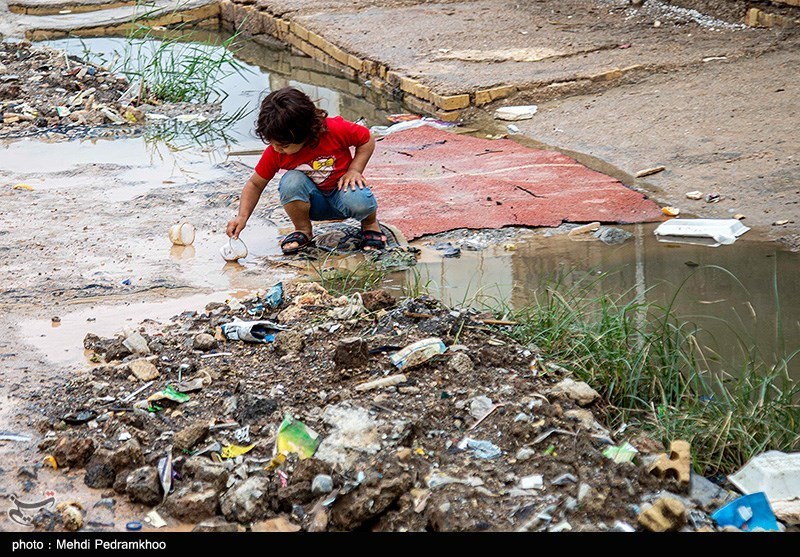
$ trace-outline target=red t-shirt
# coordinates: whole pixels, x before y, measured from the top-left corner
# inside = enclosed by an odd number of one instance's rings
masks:
[[[351,145],[357,147],[368,142],[371,134],[368,129],[338,116],[326,119],[327,131],[321,134],[318,145],[312,148],[305,144],[297,153],[290,155],[277,153],[270,145],[266,148],[255,168],[255,173],[269,182],[280,169],[303,171],[316,184],[319,190],[327,192],[336,188],[338,179],[346,172],[352,160],[350,149]]]

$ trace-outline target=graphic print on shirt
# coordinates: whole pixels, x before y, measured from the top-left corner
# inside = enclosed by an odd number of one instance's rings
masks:
[[[312,161],[310,165],[306,164],[299,165],[294,169],[301,171],[307,175],[314,183],[318,185],[325,181],[331,174],[335,167],[335,158],[332,156],[322,156],[324,157],[319,157]]]

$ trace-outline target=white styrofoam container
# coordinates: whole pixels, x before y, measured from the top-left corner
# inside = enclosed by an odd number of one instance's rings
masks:
[[[692,238],[711,238],[715,243],[710,245],[714,247],[734,243],[736,239],[750,229],[736,219],[672,219],[661,224],[654,230],[654,234],[661,237]]]
[[[747,464],[734,474],[727,478],[740,490],[745,494],[749,494],[764,491],[769,501],[786,500],[800,498],[800,453],[784,453],[780,451],[768,451],[752,458]]]

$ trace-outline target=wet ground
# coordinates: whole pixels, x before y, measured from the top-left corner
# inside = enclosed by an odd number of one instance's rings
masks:
[[[251,255],[240,264],[226,264],[217,253],[225,239],[222,227],[236,208],[236,198],[255,158],[226,156],[226,152],[259,148],[260,142],[250,133],[251,121],[245,117],[227,135],[236,145],[212,138],[199,147],[184,136],[61,141],[32,139],[3,142],[3,233],[0,240],[7,261],[0,273],[4,287],[0,302],[4,310],[0,325],[7,333],[1,342],[4,428],[33,432],[22,416],[41,409],[40,401],[63,384],[65,377],[88,366],[81,342],[87,331],[110,337],[149,319],[154,330],[183,310],[199,310],[209,302],[244,297],[298,271],[279,256],[277,228],[285,223],[275,198],[263,198],[256,215],[262,222],[243,233]],[[766,353],[775,348],[773,326],[780,307],[788,347],[798,345],[798,302],[793,298],[800,264],[795,256],[752,231],[729,247],[669,246],[656,242],[649,226],[624,227],[635,236],[620,246],[608,246],[594,239],[575,241],[565,236],[501,231],[485,235],[485,246],[479,251],[462,250],[460,259],[443,259],[440,251],[425,247],[428,241],[460,240],[458,233],[416,243],[424,248],[419,265],[423,278],[430,278],[433,291],[452,303],[496,295],[518,305],[526,303],[546,278],[561,274],[574,278],[603,271],[612,273],[603,282],[610,291],[648,291],[654,300],[666,300],[691,273],[678,298],[678,313],[701,320],[711,317],[705,325],[721,346],[732,345],[716,316],[730,323],[740,318],[743,330],[753,332]],[[384,116],[402,108],[382,99],[371,105],[372,93],[351,82],[330,75],[309,60],[250,46],[244,55],[270,61],[265,69],[246,76],[232,76],[227,88],[235,93],[223,102],[223,111],[256,102],[262,89],[291,84],[305,89],[329,111],[353,120],[363,116],[372,124],[385,123]],[[174,248],[166,237],[169,226],[186,218],[199,229],[194,245]],[[6,443],[1,449],[10,471],[32,455],[30,449],[20,452],[18,443]],[[39,487],[59,488],[62,477],[42,470]],[[90,43],[92,51],[110,51],[115,41],[101,39]],[[12,404],[24,392],[33,405],[21,408]],[[739,279],[713,269],[703,269],[703,265],[720,265]],[[32,186],[32,190],[9,188],[21,182]],[[7,471],[2,477],[8,493],[10,479]],[[775,302],[776,283],[780,302]],[[295,71],[306,81],[297,81]]]

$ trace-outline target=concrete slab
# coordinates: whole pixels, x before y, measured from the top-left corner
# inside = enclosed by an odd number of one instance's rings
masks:
[[[564,222],[584,222],[629,223],[655,221],[662,218],[659,206],[615,179],[589,169],[568,156],[556,152],[532,149],[508,140],[489,140],[450,133],[429,126],[392,134],[380,141],[365,175],[374,188],[380,204],[379,217],[396,225],[410,241],[421,236],[459,228],[499,228],[505,226],[556,226]]]

